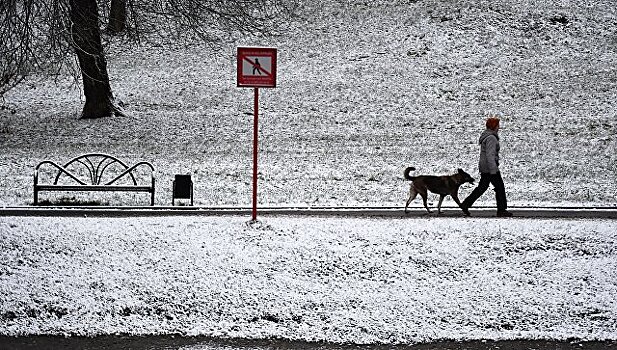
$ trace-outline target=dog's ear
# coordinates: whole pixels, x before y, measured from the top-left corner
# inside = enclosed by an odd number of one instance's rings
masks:
[[[460,167],[458,170],[459,175],[460,174],[465,174],[465,173]]]

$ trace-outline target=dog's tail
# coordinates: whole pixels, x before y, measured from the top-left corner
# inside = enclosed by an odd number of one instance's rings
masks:
[[[415,177],[412,177],[410,174],[411,172],[417,170],[413,167],[407,167],[404,171],[404,178],[411,181],[415,180]]]

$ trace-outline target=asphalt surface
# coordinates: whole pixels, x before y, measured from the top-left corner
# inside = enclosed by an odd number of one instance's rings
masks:
[[[0,207],[0,217],[15,216],[72,217],[140,217],[175,216],[251,216],[251,209],[244,207],[190,207],[186,206],[168,207],[161,206],[147,207],[110,207],[100,206],[66,207],[25,206],[21,207]],[[441,215],[435,211],[429,215],[425,209],[416,207],[412,208],[406,214],[401,207],[264,207],[258,209],[258,218],[272,216],[301,216],[334,217],[398,218],[465,218],[460,209],[452,207],[445,207]],[[540,219],[546,218],[557,219],[617,219],[617,207],[510,207],[509,211],[513,213],[513,218]],[[496,218],[496,209],[488,207],[470,208],[472,218],[494,218],[504,220],[508,218]]]
[[[449,341],[411,345],[354,345],[296,342],[281,340],[250,340],[240,339],[234,340],[212,339],[200,337],[160,336],[141,337],[137,336],[107,336],[90,338],[84,337],[75,337],[43,336],[13,338],[0,336],[0,350],[53,350],[57,349],[106,350],[222,350],[336,350],[533,350],[602,350],[617,349],[617,342],[613,341],[588,342],[580,341],[517,340],[507,341],[477,341],[457,342]]]

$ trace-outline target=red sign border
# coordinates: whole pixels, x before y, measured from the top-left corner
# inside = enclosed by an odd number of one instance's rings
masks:
[[[277,56],[277,48],[263,47],[237,47],[237,87],[276,88]],[[242,68],[243,60],[248,56],[270,57],[272,61],[270,76],[258,77],[251,76],[250,79],[242,74]]]

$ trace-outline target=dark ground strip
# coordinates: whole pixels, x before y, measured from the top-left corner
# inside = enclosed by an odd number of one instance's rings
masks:
[[[0,209],[0,217],[7,216],[77,217],[143,217],[176,216],[251,216],[251,209],[240,207],[216,208],[208,207],[68,207],[8,207]],[[439,214],[435,211],[431,214],[420,208],[413,208],[406,214],[402,208],[387,207],[291,207],[266,207],[258,209],[258,217],[277,216],[311,216],[330,217],[425,218],[429,217],[434,218],[465,218],[460,209],[451,207],[444,208],[443,213]],[[508,209],[514,214],[514,218],[595,219],[617,219],[617,207],[553,207],[512,207]],[[472,218],[496,218],[496,209],[487,207],[470,208]]]
[[[91,338],[83,337],[64,337],[44,336],[22,337],[8,337],[0,336],[0,350],[66,350],[70,349],[91,350],[190,350],[287,350],[291,349],[312,350],[533,350],[604,350],[617,349],[617,341],[584,342],[578,341],[519,340],[507,341],[480,341],[454,342],[448,341],[424,344],[410,345],[346,345],[317,343],[295,342],[280,340],[220,340],[202,337],[158,336],[141,337],[135,336],[104,336]]]

